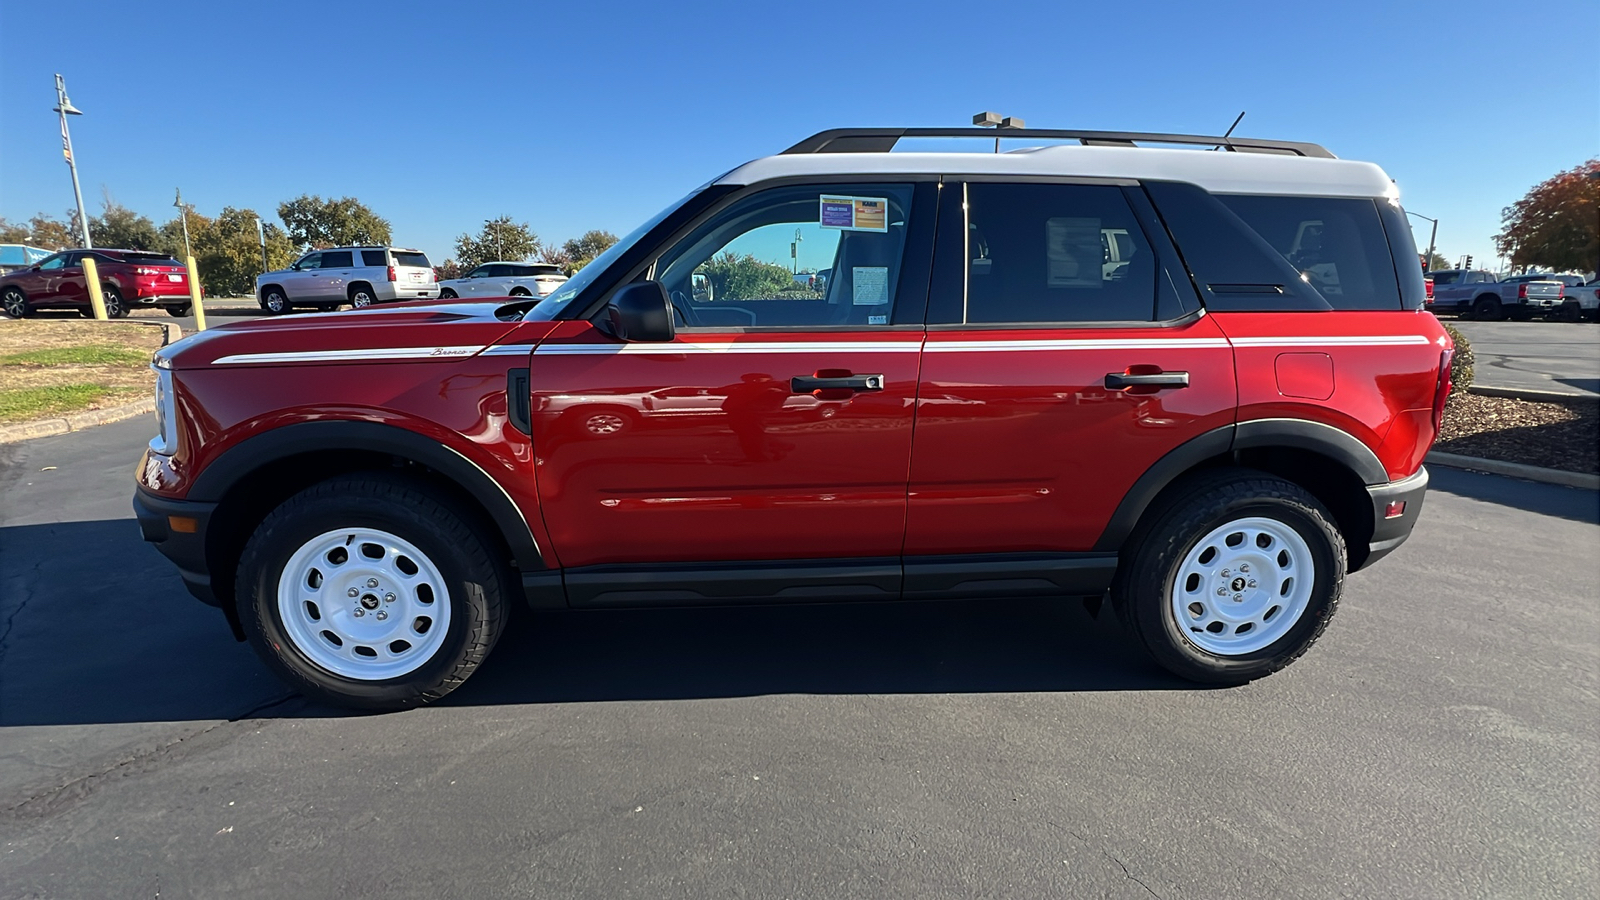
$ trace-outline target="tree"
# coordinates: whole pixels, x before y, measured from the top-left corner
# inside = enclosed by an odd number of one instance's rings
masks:
[[[618,236],[602,230],[590,230],[580,237],[566,241],[562,250],[568,258],[567,271],[569,275],[581,269],[599,255],[618,242]]]
[[[210,296],[250,295],[254,293],[255,277],[262,272],[262,254],[256,226],[257,215],[253,210],[225,207],[215,220],[206,220],[203,230],[197,235],[193,231],[195,217],[191,213],[191,238],[201,281]],[[282,269],[294,260],[296,250],[285,232],[274,223],[266,223],[265,227],[268,270]]]
[[[558,266],[562,272],[570,276],[577,270],[572,265],[573,259],[564,249],[548,245],[541,250],[540,261]]]
[[[1427,267],[1427,271],[1432,272],[1438,270],[1451,268],[1451,265],[1446,257],[1436,250],[1433,255]]]
[[[31,231],[26,225],[13,223],[3,217],[0,217],[0,243],[9,244],[26,244],[30,242]]]
[[[509,215],[490,220],[485,220],[483,228],[477,235],[462,234],[455,240],[456,258],[462,269],[467,271],[484,262],[494,260],[518,261],[527,259],[538,254],[540,247],[538,236],[524,223],[515,223]]]
[[[1563,172],[1531,189],[1525,197],[1502,211],[1503,231],[1495,237],[1498,253],[1509,257],[1512,267],[1536,266],[1556,271],[1583,270],[1595,266],[1600,258],[1600,157]]]
[[[68,224],[48,216],[42,212],[35,215],[25,224],[15,224],[0,218],[0,243],[19,243],[53,251],[78,246],[80,241]]]
[[[355,198],[324,199],[316,195],[304,195],[279,205],[278,214],[284,225],[289,239],[298,249],[362,245],[388,245],[391,241],[391,224]]]
[[[454,259],[447,259],[434,266],[436,280],[442,281],[462,278],[466,273]]]
[[[155,225],[151,219],[115,202],[107,194],[102,215],[90,218],[90,234],[93,244],[98,247],[139,250],[160,250],[162,239]]]
[[[185,221],[181,214],[158,228],[159,242],[156,248],[183,262],[186,254],[184,234]],[[192,211],[187,211],[187,226],[189,237],[189,252],[196,252],[200,241],[206,232],[211,227],[212,219]]]
[[[727,252],[706,262],[696,272],[704,274],[711,286],[713,299],[774,299],[782,292],[793,290],[796,286],[789,268],[764,262],[749,254],[741,257],[731,252]]]

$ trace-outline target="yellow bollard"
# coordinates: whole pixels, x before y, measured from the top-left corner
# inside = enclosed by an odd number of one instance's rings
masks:
[[[189,288],[192,306],[192,311],[195,317],[197,330],[202,331],[207,329],[195,258],[189,255],[186,259]]]
[[[85,281],[85,289],[89,297],[95,319],[105,321],[108,317],[104,302],[103,291],[99,278],[97,264],[93,257],[87,255],[82,259]]]

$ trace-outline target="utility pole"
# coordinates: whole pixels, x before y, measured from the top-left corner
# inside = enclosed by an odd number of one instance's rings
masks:
[[[180,209],[180,214],[185,244],[185,257],[192,257],[189,233],[187,226],[187,208],[181,199],[181,189],[176,189],[176,194],[174,206]]]
[[[791,245],[792,269],[792,274],[798,274],[798,244],[803,241],[802,230],[796,227],[794,240]]]
[[[1407,211],[1407,215],[1413,216],[1432,222],[1432,227],[1430,233],[1430,241],[1424,265],[1424,271],[1432,271],[1432,262],[1434,254],[1438,220],[1413,212]]]
[[[58,98],[58,105],[53,110],[59,113],[64,157],[70,171],[79,219],[80,233],[83,248],[87,249],[92,248],[88,220],[82,196],[67,120],[68,115],[82,115],[81,111],[72,106],[67,96],[63,76],[58,73],[54,76]]]

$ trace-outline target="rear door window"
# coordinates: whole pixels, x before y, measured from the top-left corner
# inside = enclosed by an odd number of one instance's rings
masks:
[[[431,268],[431,264],[423,252],[394,250],[392,254],[397,266]]]
[[[361,253],[363,265],[369,267],[387,267],[388,264],[384,250],[363,250]]]
[[[1334,309],[1356,310],[1401,309],[1400,290],[1387,238],[1373,200],[1367,199],[1241,195],[1219,195],[1219,199],[1283,256]]]
[[[353,266],[353,253],[349,251],[329,251],[323,253],[321,268],[348,268]]]
[[[1453,271],[1439,271],[1430,274],[1434,281],[1436,286],[1443,286],[1456,284],[1460,281],[1461,273]]]

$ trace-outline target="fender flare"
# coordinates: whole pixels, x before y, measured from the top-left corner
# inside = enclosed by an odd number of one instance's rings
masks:
[[[290,456],[319,451],[336,450],[368,451],[395,455],[429,467],[448,477],[477,501],[500,531],[521,571],[536,572],[546,568],[526,518],[502,486],[482,468],[455,449],[419,433],[389,424],[353,421],[300,422],[271,430],[250,438],[224,452],[202,471],[187,495],[190,500],[219,503],[234,485],[262,466]]]
[[[1315,421],[1285,418],[1252,420],[1219,427],[1189,440],[1165,454],[1136,480],[1119,504],[1093,549],[1100,552],[1118,552],[1157,496],[1181,476],[1210,459],[1237,451],[1261,447],[1291,447],[1321,454],[1350,470],[1367,486],[1389,483],[1387,471],[1375,453],[1357,438],[1336,427]]]

